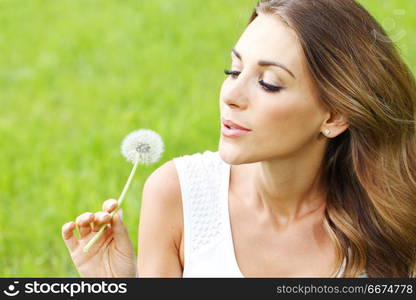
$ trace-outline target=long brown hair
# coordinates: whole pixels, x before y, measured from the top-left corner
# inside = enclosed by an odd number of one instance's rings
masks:
[[[317,88],[320,101],[329,111],[340,113],[348,118],[349,128],[337,137],[329,140],[323,169],[328,191],[327,207],[325,213],[325,226],[336,245],[338,263],[347,258],[343,277],[357,277],[364,269],[369,277],[415,277],[416,271],[416,128],[415,124],[416,102],[416,84],[413,75],[401,58],[397,48],[380,25],[360,4],[353,0],[271,0],[258,2],[249,22],[254,20],[259,13],[275,15],[296,32],[305,54],[308,69]]]

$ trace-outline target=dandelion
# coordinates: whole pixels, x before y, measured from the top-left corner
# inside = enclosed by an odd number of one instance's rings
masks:
[[[139,129],[128,134],[123,140],[121,146],[121,152],[128,162],[130,162],[134,164],[133,168],[121,194],[119,198],[117,207],[110,215],[111,219],[121,206],[125,195],[129,187],[138,165],[139,164],[149,165],[156,162],[160,159],[164,149],[163,141],[159,134],[149,129]],[[102,227],[83,249],[86,253],[92,246],[102,235],[108,224],[107,224]]]
[[[161,138],[158,134],[151,130],[147,129],[141,129],[130,133],[124,139],[121,145],[121,152],[128,162],[135,164],[138,159],[142,164],[151,164],[157,162],[163,152],[163,142]]]

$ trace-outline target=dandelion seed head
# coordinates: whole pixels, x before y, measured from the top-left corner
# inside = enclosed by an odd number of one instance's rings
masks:
[[[160,159],[162,154],[164,150],[164,144],[162,139],[159,134],[149,129],[139,129],[128,134],[123,140],[121,146],[121,152],[128,162],[130,162],[134,164],[138,161],[139,164],[143,164],[148,165],[156,162]]]

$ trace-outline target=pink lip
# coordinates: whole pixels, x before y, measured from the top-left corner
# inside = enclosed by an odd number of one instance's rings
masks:
[[[250,133],[250,130],[236,129],[231,129],[226,127],[224,123],[222,123],[221,130],[222,135],[229,138],[242,136],[247,134]]]
[[[238,124],[233,122],[233,121],[225,119],[226,118],[221,118],[223,125],[225,125],[227,127],[235,127],[239,129],[247,131],[251,131],[251,129],[246,128]]]

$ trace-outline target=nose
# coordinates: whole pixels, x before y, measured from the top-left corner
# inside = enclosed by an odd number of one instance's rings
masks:
[[[248,81],[242,77],[242,72],[237,79],[233,79],[229,78],[224,81],[222,88],[221,97],[223,102],[231,108],[244,109],[248,106],[249,101],[248,100],[249,90],[248,85]]]

